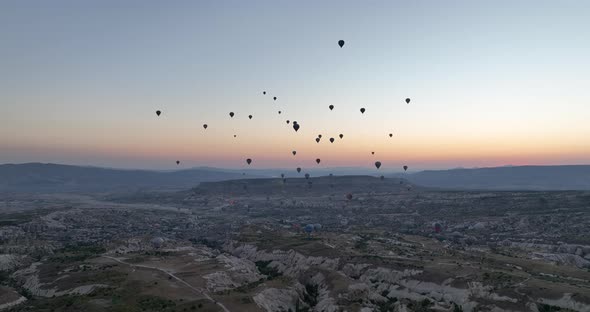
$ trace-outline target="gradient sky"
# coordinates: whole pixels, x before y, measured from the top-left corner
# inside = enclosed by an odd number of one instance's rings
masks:
[[[590,164],[590,1],[276,1],[0,1],[0,163],[49,162],[129,168],[177,168],[173,161],[180,159],[183,167],[202,166],[245,167],[245,158],[254,158],[253,168],[315,166],[315,158],[322,157],[322,166],[371,166],[375,160],[383,161],[383,169],[396,170],[406,163],[413,169],[533,164]],[[296,134],[286,120],[298,120],[302,127]],[[343,50],[336,45],[339,39],[347,40]],[[321,144],[314,143],[317,134],[324,135]],[[329,137],[338,138],[334,145],[327,142]],[[359,113],[360,106],[368,110],[363,116]],[[406,97],[413,99],[409,106],[403,101]],[[235,111],[236,117],[229,119],[228,112]],[[328,104],[337,107],[330,113]],[[164,111],[156,118],[156,109]]]

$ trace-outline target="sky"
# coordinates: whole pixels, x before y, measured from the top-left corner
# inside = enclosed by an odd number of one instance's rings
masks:
[[[383,163],[382,170],[400,170],[404,164],[413,169],[431,169],[540,164],[590,164],[590,1],[327,1],[306,0],[232,1],[41,1],[0,1],[0,163],[46,162],[126,168],[172,169],[202,166],[237,168],[372,166],[377,159]],[[298,121],[302,128],[296,133],[285,120]],[[318,134],[323,134],[319,144],[314,141]],[[337,45],[340,39],[346,42],[342,49]],[[245,158],[254,159],[249,167]]]

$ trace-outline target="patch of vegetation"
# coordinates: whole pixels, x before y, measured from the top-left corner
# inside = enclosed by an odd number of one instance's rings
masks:
[[[538,303],[536,305],[539,312],[553,312],[557,311],[566,312],[573,312],[573,310],[568,309],[546,304]]]
[[[312,308],[316,306],[318,302],[319,293],[319,289],[318,285],[308,284],[305,285],[305,287],[304,302],[310,306]]]
[[[428,312],[433,310],[429,308],[434,304],[429,300],[427,299],[423,299],[423,300],[419,302],[413,301],[408,304],[408,308],[412,311],[419,312]]]
[[[272,262],[270,261],[256,261],[255,263],[260,273],[266,276],[268,280],[271,280],[282,275],[276,268],[268,266]]]
[[[92,244],[70,244],[59,250],[49,259],[51,262],[66,263],[74,262],[83,261],[89,258],[95,257],[107,251],[105,248],[101,246]]]

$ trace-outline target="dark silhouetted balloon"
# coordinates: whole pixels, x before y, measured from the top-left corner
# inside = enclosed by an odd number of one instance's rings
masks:
[[[284,178],[284,174],[281,174],[281,178]]]
[[[238,136],[234,134],[234,138]]]
[[[276,96],[272,98],[274,99],[272,100],[275,100],[276,102],[277,98]]]
[[[253,116],[251,115],[247,116],[250,118],[248,119],[252,119]]]
[[[293,129],[297,132],[299,130],[300,126],[299,124],[295,123],[293,125]]]
[[[295,150],[291,152],[293,153],[291,154],[296,155],[297,152]]]
[[[404,171],[407,171],[408,167],[409,166],[405,165],[403,167]]]
[[[318,164],[322,161],[318,158],[316,160],[317,165]]]
[[[231,112],[229,113],[230,117],[232,117],[233,119],[234,114],[235,113]]]
[[[334,105],[329,105],[329,109],[332,110],[334,109]]]
[[[207,129],[208,125],[206,124],[204,124],[203,127],[205,129]]]
[[[156,113],[157,116],[160,116],[161,112],[160,110],[157,110]]]
[[[381,162],[380,161],[377,161],[376,160],[375,165],[378,170],[381,166]]]
[[[348,200],[352,200],[353,196],[351,193],[348,193],[346,196],[346,197]]]
[[[344,138],[343,137],[343,134],[339,134],[340,139]]]
[[[246,160],[247,164],[250,165],[252,161],[253,160],[249,158],[247,159]]]
[[[364,114],[365,110],[365,108],[362,108],[361,107],[360,112]]]
[[[394,135],[391,133],[390,132],[389,137],[392,137]]]
[[[178,166],[180,163],[180,161],[177,160],[176,163]]]
[[[332,144],[334,142],[334,138],[331,138],[329,139]]]
[[[315,139],[316,143],[319,143],[320,142],[320,138],[319,137]]]
[[[310,176],[309,173],[306,173],[305,176],[306,179],[309,179]]]
[[[373,155],[376,153],[373,151],[370,153]]]
[[[321,133],[320,135],[319,133],[318,138],[320,138],[321,140],[322,136]]]
[[[266,95],[266,91],[263,91],[263,95]]]
[[[299,167],[295,169],[297,170],[296,171],[299,173],[301,172],[301,168]]]
[[[278,111],[278,114],[281,114],[281,111]]]
[[[286,123],[289,124],[290,122],[290,120],[286,120]]]
[[[410,98],[406,98],[405,101],[408,105],[410,102]]]
[[[345,42],[344,40],[340,40],[339,39],[338,44],[341,48],[344,46]]]

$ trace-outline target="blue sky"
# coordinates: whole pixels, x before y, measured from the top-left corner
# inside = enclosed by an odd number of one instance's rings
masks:
[[[313,164],[315,157],[325,159],[326,166],[367,166],[375,160],[367,154],[374,149],[386,168],[398,168],[407,163],[420,168],[436,168],[520,164],[590,163],[590,87],[590,3],[582,1],[174,1],[2,1],[0,11],[0,163],[37,161],[139,168],[171,168],[177,158],[186,166],[207,165],[239,168],[247,157],[257,160],[252,166],[269,167]],[[318,145],[313,139],[320,133],[328,138],[343,133],[346,139],[331,144],[324,140]],[[296,134],[285,120],[298,120],[303,128]],[[294,159],[290,153],[294,148],[301,152],[301,159]],[[336,43],[341,38],[347,42],[341,50]],[[154,113],[157,108],[164,112],[158,119]],[[227,114],[230,110],[237,114],[231,120]],[[413,99],[409,106],[403,101],[406,97]],[[331,104],[337,107],[331,112],[326,108]],[[361,115],[358,108],[365,107],[367,112]],[[210,126],[203,132],[202,123]]]

